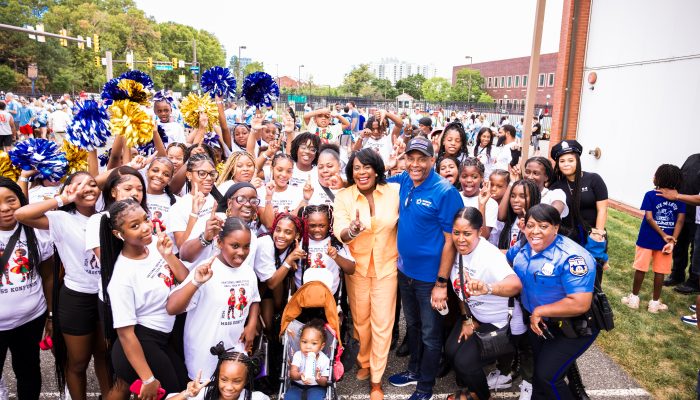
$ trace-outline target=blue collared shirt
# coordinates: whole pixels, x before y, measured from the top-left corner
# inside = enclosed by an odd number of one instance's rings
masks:
[[[592,256],[582,247],[568,238],[557,234],[556,240],[540,253],[533,254],[529,242],[523,245],[519,243],[509,249],[505,255],[523,284],[521,300],[524,307],[531,313],[538,306],[557,302],[570,294],[581,293],[591,293],[595,282],[596,264]]]
[[[451,233],[454,216],[463,206],[459,192],[446,180],[431,169],[430,173],[424,182],[415,187],[407,171],[392,177],[388,181],[400,184],[399,220],[398,225],[398,243],[399,257],[398,266],[399,270],[410,278],[426,282],[434,282],[437,278],[443,247],[445,242],[444,233]]]

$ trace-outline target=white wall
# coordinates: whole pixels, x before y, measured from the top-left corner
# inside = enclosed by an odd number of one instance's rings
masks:
[[[587,45],[578,129],[578,140],[584,146],[583,170],[599,173],[607,183],[610,198],[639,208],[644,193],[652,188],[653,173],[660,164],[669,163],[681,166],[689,155],[700,152],[700,24],[696,21],[700,14],[700,2],[693,0],[670,0],[663,2],[648,0],[623,1],[619,0],[593,0]],[[594,90],[590,90],[586,79],[592,70],[598,75]],[[598,161],[587,153],[596,146],[602,150],[602,156]],[[675,59],[670,61],[655,61],[669,58]]]

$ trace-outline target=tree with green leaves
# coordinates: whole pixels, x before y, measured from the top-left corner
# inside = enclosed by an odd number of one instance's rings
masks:
[[[494,101],[494,100],[487,92],[483,92],[479,97],[477,101],[479,103],[493,103]]]
[[[450,99],[454,101],[470,101],[478,99],[483,91],[481,88],[483,86],[484,80],[479,71],[466,68],[458,71],[456,75],[455,83],[452,88],[451,98]]]
[[[427,80],[422,84],[422,90],[425,100],[431,101],[442,102],[446,101],[450,99],[451,91],[451,87],[450,83],[447,79],[440,77],[435,77]]]
[[[355,96],[359,96],[363,87],[369,86],[374,76],[369,70],[369,64],[362,64],[354,68],[347,74],[346,74],[342,85],[344,90]]]
[[[398,91],[391,83],[388,79],[382,79],[374,77],[370,82],[370,86],[375,89],[375,93],[382,97],[384,99],[393,99],[397,97],[400,93]]]
[[[245,67],[243,71],[243,77],[244,77],[255,72],[264,72],[264,66],[262,62],[256,61],[254,61],[245,66]]]
[[[423,97],[422,86],[426,79],[423,75],[415,74],[403,79],[398,80],[395,85],[398,94],[407,93],[415,99],[422,99]]]

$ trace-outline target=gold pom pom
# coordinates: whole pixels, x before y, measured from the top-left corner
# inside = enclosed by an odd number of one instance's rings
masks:
[[[143,84],[133,80],[129,79],[121,79],[116,87],[127,92],[131,101],[133,101],[143,105],[149,105],[149,99],[151,95],[150,91],[144,88]]]
[[[209,96],[200,96],[194,93],[190,93],[187,97],[183,99],[180,106],[180,110],[183,116],[185,123],[194,128],[198,128],[199,126],[200,113],[206,113],[208,120],[207,132],[213,132],[213,125],[218,125],[218,110],[215,103],[211,100]]]
[[[153,122],[147,113],[142,109],[138,103],[127,100],[116,101],[108,108],[111,115],[110,124],[114,134],[124,136],[128,147],[134,147],[145,144],[152,141],[154,127]]]
[[[11,161],[8,153],[4,151],[0,151],[0,176],[2,176],[16,181],[20,173],[20,169],[13,165]]]
[[[88,170],[88,151],[85,150],[73,145],[67,141],[65,139],[60,150],[65,153],[68,164],[68,168],[66,174],[66,176],[70,175],[76,172]]]
[[[221,162],[220,161],[216,167],[216,170],[220,177],[223,173],[226,162],[222,161]]]

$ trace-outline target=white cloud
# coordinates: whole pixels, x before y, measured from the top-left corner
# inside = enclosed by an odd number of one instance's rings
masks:
[[[238,53],[238,46],[247,46],[241,56],[263,61],[267,73],[297,77],[299,64],[306,66],[300,71],[304,81],[312,74],[315,83],[338,85],[352,65],[379,60],[386,56],[411,62],[436,64],[439,75],[450,78],[452,66],[466,63],[465,56],[472,56],[474,63],[530,55],[536,2],[532,0],[488,0],[452,1],[438,0],[412,4],[407,2],[358,0],[341,2],[306,1],[302,2],[275,0],[264,2],[226,2],[210,0],[185,1],[179,0],[136,0],[137,6],[159,22],[173,21],[215,33],[227,50],[227,57]],[[549,0],[546,9],[541,53],[558,52],[563,0]]]

